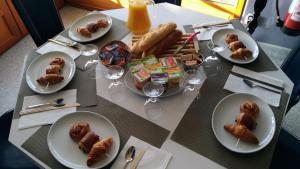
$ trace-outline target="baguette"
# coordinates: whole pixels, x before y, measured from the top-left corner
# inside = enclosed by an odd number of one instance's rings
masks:
[[[156,44],[152,47],[145,53],[150,54],[154,54],[156,56],[160,55],[164,50],[168,48],[181,39],[182,35],[182,31],[178,30],[174,30],[163,39]]]
[[[150,32],[147,33],[139,40],[132,46],[132,52],[135,54],[139,54],[145,51],[146,51],[157,43],[163,39],[170,33],[176,29],[177,25],[174,23],[171,22],[166,24],[160,25],[155,29]]]

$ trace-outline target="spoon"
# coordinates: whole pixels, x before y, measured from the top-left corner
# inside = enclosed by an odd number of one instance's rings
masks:
[[[63,98],[59,98],[55,100],[53,101],[55,102],[50,102],[39,104],[27,106],[26,109],[31,109],[39,107],[50,106],[58,107],[63,106],[65,105],[63,101],[65,100]]]
[[[127,165],[131,162],[132,162],[135,156],[135,148],[136,147],[132,146],[131,147],[130,146],[126,152],[125,157],[126,165],[125,163],[124,169],[126,169]]]

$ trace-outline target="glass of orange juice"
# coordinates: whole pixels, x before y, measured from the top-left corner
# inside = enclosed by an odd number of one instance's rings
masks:
[[[128,18],[127,23],[128,29],[134,34],[144,34],[148,32],[151,26],[151,22],[148,14],[147,5],[150,4],[154,4],[154,1],[152,0],[129,0]]]

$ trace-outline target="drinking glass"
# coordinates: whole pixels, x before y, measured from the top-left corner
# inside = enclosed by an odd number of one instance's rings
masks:
[[[217,52],[221,52],[224,51],[225,48],[223,46],[219,46],[215,44],[211,41],[210,40],[207,44],[208,49],[209,49],[213,52],[214,56]]]
[[[212,51],[213,55],[209,56],[206,56],[203,61],[203,68],[208,78],[215,77],[218,75],[221,69],[221,63],[219,59],[216,54],[218,52],[222,52],[225,48],[222,46],[215,45],[211,40],[207,45],[208,49],[210,49]]]
[[[162,84],[149,82],[145,84],[143,88],[143,93],[148,97],[149,97],[145,102],[144,104],[145,112],[149,117],[155,119],[161,116],[162,112],[162,107],[157,104],[155,104],[159,101],[158,97],[162,95],[164,91],[164,87]]]
[[[198,90],[197,90],[202,83],[203,83],[203,79],[201,78],[201,74],[199,70],[197,69],[190,69],[185,72],[185,87],[183,92],[184,96],[184,97],[188,97],[196,95],[198,95]]]
[[[101,70],[103,71],[105,78],[112,80],[108,87],[108,91],[111,99],[117,101],[123,100],[122,99],[124,95],[124,87],[123,82],[120,81],[120,79],[123,75],[124,73],[124,69],[120,66],[115,65],[102,69]]]
[[[80,53],[84,56],[91,56],[95,55],[98,51],[99,50],[97,46],[93,44],[89,44],[83,45],[78,43],[78,46],[81,52],[83,53]]]
[[[215,77],[218,75],[221,69],[221,63],[218,57],[216,56],[207,56],[203,61],[203,68],[205,73],[208,78]]]

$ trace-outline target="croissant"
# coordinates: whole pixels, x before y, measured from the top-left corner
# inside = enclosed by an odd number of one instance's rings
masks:
[[[46,74],[60,74],[62,70],[61,66],[59,65],[50,65],[46,70]]]
[[[111,137],[104,139],[94,144],[89,154],[88,153],[87,165],[90,166],[92,165],[100,159],[101,159],[102,156],[106,153],[107,153],[111,146],[113,142],[112,137]]]
[[[234,52],[235,51],[239,49],[240,48],[246,48],[246,46],[240,41],[233,41],[235,42],[231,42],[229,45],[230,50]]]
[[[229,124],[228,125],[224,125],[224,129],[230,133],[237,138],[239,138],[244,141],[247,142],[254,144],[258,144],[259,142],[257,138],[254,134],[254,133],[250,131],[247,127],[243,125]]]
[[[83,152],[88,153],[89,153],[93,145],[100,140],[98,135],[96,134],[92,131],[89,132],[81,139],[79,143],[79,147]]]
[[[50,62],[50,65],[60,65],[62,69],[64,67],[65,63],[64,59],[62,58],[58,57],[54,59]]]
[[[257,104],[255,102],[251,101],[247,101],[243,102],[240,106],[240,112],[243,112],[248,114],[252,116],[253,116],[254,119],[258,116],[259,112],[259,108]]]
[[[91,33],[88,29],[84,27],[85,28],[77,28],[77,32],[83,36],[89,38],[91,37]]]
[[[56,74],[48,74],[44,75],[38,79],[36,81],[41,85],[45,86],[49,84],[49,85],[53,85],[58,83],[62,81],[63,79],[64,81],[64,77],[60,75]]]
[[[99,27],[100,28],[104,28],[108,26],[108,21],[105,19],[103,18],[97,21],[98,28]]]
[[[244,48],[240,48],[238,49],[231,54],[231,57],[235,59],[246,59],[251,57],[252,56],[252,52],[248,49]]]
[[[98,31],[99,27],[97,23],[90,23],[86,25],[87,30],[91,33],[94,33]]]
[[[249,114],[242,112],[237,116],[236,121],[236,123],[239,125],[244,125],[250,130],[256,129],[255,128],[257,124],[253,116]]]
[[[85,122],[81,122],[74,124],[70,129],[69,134],[72,139],[77,142],[81,140],[90,130],[89,124]]]
[[[238,41],[238,36],[236,34],[230,33],[228,34],[227,35],[225,39],[226,43],[229,44],[235,41]]]

